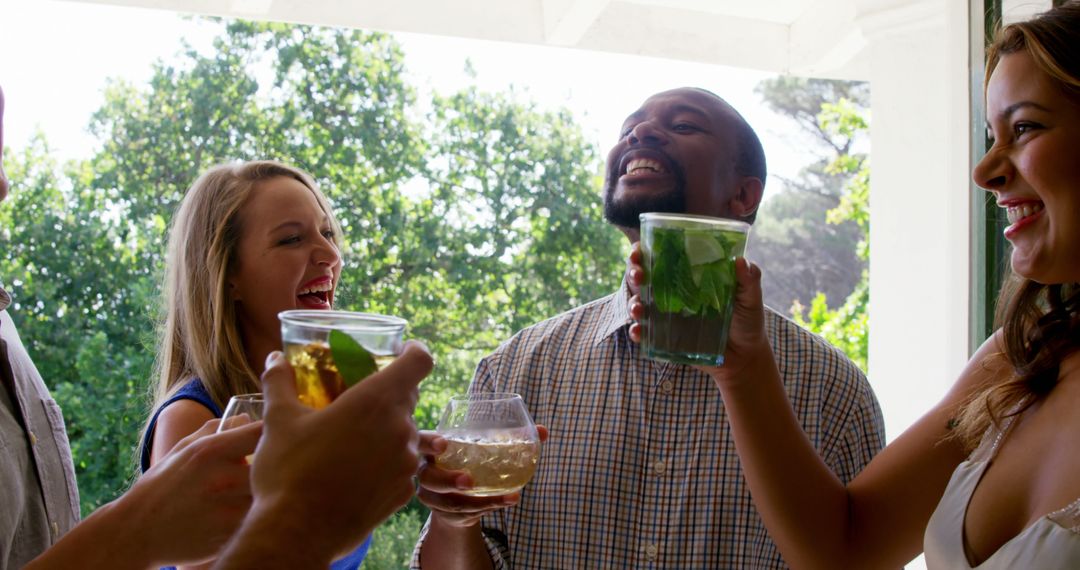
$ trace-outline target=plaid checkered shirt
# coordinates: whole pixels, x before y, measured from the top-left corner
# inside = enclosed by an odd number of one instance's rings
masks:
[[[648,360],[628,336],[628,290],[625,284],[619,292],[523,330],[479,364],[470,391],[519,392],[536,422],[548,426],[551,438],[543,445],[535,478],[523,489],[520,504],[485,516],[481,527],[495,568],[535,569],[668,568],[676,569],[785,568],[785,564],[757,514],[743,477],[718,390],[709,376],[688,366]],[[766,310],[765,325],[789,399],[808,437],[827,464],[845,482],[850,481],[883,445],[884,429],[880,408],[864,375],[840,351],[771,310]],[[419,547],[428,529],[424,526],[411,568],[420,568]]]

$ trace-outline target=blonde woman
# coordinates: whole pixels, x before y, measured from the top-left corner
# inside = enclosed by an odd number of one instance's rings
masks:
[[[306,172],[272,161],[257,161],[214,167],[199,178],[188,191],[172,223],[166,262],[165,302],[166,314],[161,332],[156,402],[144,433],[141,462],[144,471],[159,461],[175,444],[210,419],[220,416],[230,396],[261,391],[259,380],[267,355],[282,347],[278,312],[290,309],[331,309],[341,270],[340,229],[327,200]],[[356,568],[370,544],[367,540],[357,551],[334,566]]]
[[[977,183],[992,194],[1011,222],[1004,235],[1012,244],[1011,264],[1015,279],[999,299],[999,328],[975,354],[954,386],[942,401],[881,452],[845,487],[822,462],[801,430],[787,400],[762,325],[760,270],[742,260],[737,263],[739,286],[735,320],[722,367],[708,370],[721,392],[743,470],[760,515],[788,564],[795,568],[897,568],[924,551],[928,569],[1080,568],[1080,173],[1075,154],[1080,145],[1080,3],[1074,0],[1028,21],[1004,27],[989,49],[985,91],[988,125],[995,142],[972,175]],[[642,306],[634,300],[631,311],[640,318]],[[640,281],[641,265],[631,268],[635,280]],[[631,260],[640,265],[640,251]]]

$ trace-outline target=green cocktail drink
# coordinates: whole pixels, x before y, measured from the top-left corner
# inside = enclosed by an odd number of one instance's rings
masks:
[[[743,222],[694,215],[647,213],[641,215],[641,241],[646,275],[642,291],[642,300],[645,306],[643,349],[649,358],[679,363],[716,366],[723,364],[731,317],[736,284],[734,259],[744,254],[749,225]]]

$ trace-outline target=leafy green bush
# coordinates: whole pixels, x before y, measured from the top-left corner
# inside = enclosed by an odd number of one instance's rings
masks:
[[[426,519],[426,513],[416,509],[404,509],[394,515],[375,530],[371,547],[360,568],[364,570],[399,570],[403,568],[408,568],[419,533]]]

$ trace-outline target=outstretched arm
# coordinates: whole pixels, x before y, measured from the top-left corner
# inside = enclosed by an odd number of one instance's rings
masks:
[[[419,558],[422,568],[427,570],[448,569],[488,569],[494,567],[480,528],[480,519],[484,514],[516,504],[520,497],[520,493],[489,497],[472,497],[458,493],[472,486],[471,476],[464,472],[444,470],[435,464],[434,457],[445,450],[447,444],[445,439],[433,432],[422,432],[420,442],[420,451],[424,459],[418,477],[418,497],[431,511],[429,526],[420,548]]]
[[[177,444],[208,421],[213,419],[213,413],[201,404],[191,400],[180,400],[166,407],[159,415],[152,442],[151,466],[157,465],[165,460]],[[178,570],[209,570],[211,561],[200,563],[178,566]],[[179,527],[176,532],[185,532]],[[217,543],[223,544],[224,538]]]
[[[432,511],[427,533],[420,545],[419,559],[421,568],[425,570],[480,569],[495,567],[481,530],[481,518],[490,512],[515,505],[520,499],[520,492],[488,497],[474,497],[461,494],[462,490],[470,488],[473,482],[466,472],[443,470],[436,465],[434,458],[446,449],[447,440],[433,432],[421,432],[420,451],[424,459],[418,477],[419,487],[416,496]],[[547,442],[548,430],[544,425],[537,425],[540,441]]]
[[[228,539],[239,525],[250,502],[246,456],[253,451],[261,431],[261,424],[252,424],[215,435],[218,420],[213,420],[180,442],[159,465],[151,469],[123,496],[100,508],[27,566],[27,570],[65,569],[78,567],[97,568],[144,568],[208,559]]]
[[[741,258],[736,265],[738,284],[734,319],[723,368],[705,368],[720,389],[741,465],[757,509],[788,564],[795,568],[868,568],[901,566],[921,552],[924,529],[955,467],[966,455],[960,443],[949,437],[948,424],[971,393],[999,371],[982,365],[997,349],[993,338],[980,349],[946,397],[881,453],[846,487],[826,465],[805,435],[786,396],[777,366],[764,331],[759,269]],[[635,248],[630,264],[630,280],[641,283],[640,252]],[[643,310],[635,298],[630,311],[638,318]],[[640,338],[640,326],[631,332]]]

